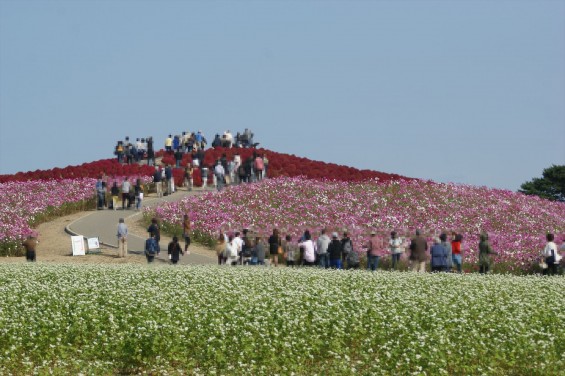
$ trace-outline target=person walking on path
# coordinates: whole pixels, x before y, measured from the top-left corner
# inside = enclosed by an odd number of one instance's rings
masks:
[[[152,263],[154,260],[155,256],[157,253],[157,244],[155,238],[155,233],[150,233],[150,237],[146,240],[145,245],[145,254],[148,263]]]
[[[427,260],[426,252],[428,248],[427,241],[421,236],[420,229],[415,231],[416,236],[411,239],[410,250],[411,250],[410,259],[411,267],[412,271],[417,272],[424,273],[426,270],[426,258]]]
[[[169,243],[168,248],[168,254],[172,264],[177,264],[180,259],[181,254],[184,254],[178,241],[178,237],[174,236],[171,242]]]
[[[192,166],[189,162],[186,167],[185,167],[183,179],[184,184],[187,188],[188,191],[192,191],[193,185],[193,168]]]
[[[163,196],[162,177],[162,173],[157,165],[156,167],[155,165],[155,171],[153,175],[153,182],[155,186],[157,197],[161,198]]]
[[[26,240],[22,243],[22,245],[26,251],[26,260],[29,262],[35,262],[36,260],[36,252],[37,246],[39,242],[37,238],[33,236],[28,236]]]
[[[483,232],[480,236],[479,251],[479,271],[481,274],[485,274],[489,272],[491,268],[492,264],[491,256],[496,254],[492,248],[488,240],[488,234]]]
[[[188,214],[184,214],[183,225],[183,235],[185,243],[184,251],[186,254],[190,254],[189,250],[188,249],[191,243],[190,233],[191,229],[191,223]]]
[[[141,179],[137,179],[136,184],[134,187],[134,189],[136,204],[135,208],[139,211],[141,209],[144,196],[144,191],[143,186],[141,182]]]
[[[125,177],[123,182],[122,185],[122,210],[125,210],[126,206],[126,199],[127,201],[127,208],[129,209],[131,204],[130,197],[130,193],[131,185],[129,181],[128,182],[128,177]]]
[[[127,256],[127,243],[128,229],[126,224],[125,223],[124,218],[120,218],[119,223],[117,228],[118,248],[118,257],[123,258]]]
[[[319,266],[326,269],[330,267],[329,256],[327,250],[331,240],[326,233],[326,229],[325,228],[321,230],[321,234],[318,238],[316,243],[317,247],[318,262]]]
[[[174,189],[173,186],[174,183],[173,178],[172,169],[170,165],[166,165],[165,170],[166,187],[166,191],[167,195],[171,195],[172,194]]]
[[[117,205],[119,196],[119,189],[116,181],[114,181],[112,186],[111,189],[112,209],[115,210],[117,209]]]
[[[157,255],[161,254],[160,253],[160,239],[161,241],[160,232],[160,228],[159,223],[157,218],[151,218],[151,223],[147,230],[147,231],[150,235],[154,236],[156,242],[157,248]]]

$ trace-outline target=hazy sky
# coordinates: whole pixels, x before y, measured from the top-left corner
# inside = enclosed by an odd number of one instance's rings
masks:
[[[14,1],[0,0],[0,174],[73,165],[111,157],[117,139],[153,136],[160,147],[168,134],[202,129],[210,141],[215,133],[251,128],[262,147],[324,161],[444,182],[449,181],[515,190],[553,164],[565,164],[565,1],[97,1]]]

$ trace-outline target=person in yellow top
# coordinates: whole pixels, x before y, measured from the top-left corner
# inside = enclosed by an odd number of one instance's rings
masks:
[[[172,144],[173,142],[172,135],[168,135],[168,136],[165,141],[165,148],[166,152],[172,152]]]

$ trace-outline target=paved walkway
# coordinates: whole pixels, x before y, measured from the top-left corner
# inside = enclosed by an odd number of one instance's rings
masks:
[[[123,211],[121,207],[117,210],[96,210],[77,220],[69,224],[64,230],[71,235],[78,235],[88,238],[98,237],[100,243],[115,250],[117,256],[117,239],[116,235],[119,218],[124,218],[126,222],[135,220],[142,215],[140,211],[136,211],[133,209]],[[146,197],[143,201],[143,206],[146,207],[156,206],[165,201],[177,201],[189,195],[198,195],[209,190],[196,189],[192,191],[187,191],[183,189],[177,191],[171,195],[160,198],[153,196]],[[180,264],[216,264],[217,260],[215,254],[211,251],[209,256],[204,252],[197,253],[192,251],[190,255],[181,256]],[[130,233],[128,236],[128,253],[141,255],[144,254],[145,237],[138,236]],[[155,260],[168,263],[167,244],[161,241],[161,253]],[[184,240],[180,243],[184,250]]]

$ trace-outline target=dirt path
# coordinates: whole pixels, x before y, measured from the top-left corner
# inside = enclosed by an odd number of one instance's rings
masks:
[[[145,264],[147,259],[142,255],[130,254],[126,259],[118,258],[116,249],[107,247],[103,247],[100,254],[88,254],[84,256],[72,256],[71,240],[70,235],[65,232],[65,227],[76,220],[92,213],[88,211],[84,211],[58,218],[43,224],[38,227],[39,237],[40,242],[37,251],[37,262],[58,263],[91,264],[115,264],[134,263]],[[141,214],[129,218],[126,222],[130,233],[143,237],[147,236],[146,226],[141,222]],[[194,243],[189,248],[190,252],[216,258],[214,251],[200,245]],[[5,263],[17,263],[26,262],[25,257],[1,257],[0,262]],[[161,244],[168,244],[172,239],[166,235],[162,235],[161,240]],[[184,249],[184,241],[182,244]]]

